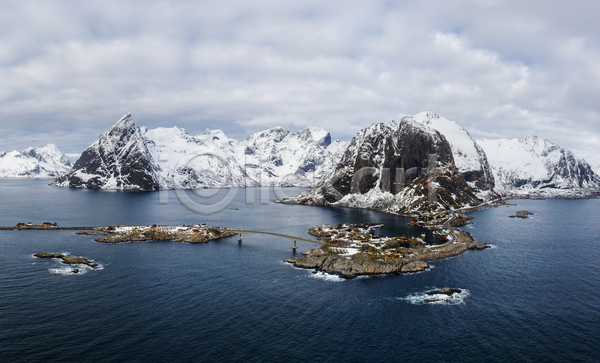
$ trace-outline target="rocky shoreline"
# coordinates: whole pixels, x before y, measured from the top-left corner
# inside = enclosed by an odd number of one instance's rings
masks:
[[[405,247],[398,245],[384,245],[380,248],[371,248],[367,245],[361,247],[359,251],[353,253],[346,247],[329,245],[325,245],[315,249],[308,250],[302,253],[303,257],[292,257],[285,260],[296,267],[314,270],[336,275],[348,279],[363,275],[394,274],[408,273],[422,271],[430,267],[428,261],[438,260],[457,256],[469,250],[481,250],[490,247],[483,243],[474,241],[470,234],[452,227],[450,231],[455,237],[454,242],[432,247],[414,243]]]
[[[147,241],[151,240],[162,241],[171,241],[193,243],[207,243],[212,240],[233,236],[235,233],[228,231],[224,231],[205,225],[171,226],[143,225],[137,226],[96,227],[98,231],[109,233],[109,235],[95,239],[95,241],[105,243],[115,243],[137,241]]]
[[[86,265],[92,268],[96,269],[99,265],[90,261],[84,257],[80,257],[68,255],[64,255],[59,253],[49,253],[39,252],[34,254],[34,257],[41,258],[51,258],[60,259],[62,263],[70,265],[79,264]]]

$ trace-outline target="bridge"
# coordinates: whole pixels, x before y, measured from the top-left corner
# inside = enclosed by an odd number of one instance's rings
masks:
[[[224,232],[225,231],[235,233],[248,233],[270,235],[288,239],[293,241],[292,249],[295,250],[297,249],[296,242],[299,241],[323,245],[327,244],[318,240],[317,240],[271,232],[247,230],[234,228],[216,228],[219,230]],[[88,226],[80,227],[65,227],[41,225],[20,225],[16,226],[0,226],[0,230],[72,230],[95,230],[99,227],[92,227]]]
[[[224,228],[220,228],[221,231],[225,231],[230,232],[242,234],[241,233],[263,234],[275,236],[285,238],[293,241],[292,249],[295,250],[297,249],[296,242],[299,241],[319,244],[324,245],[326,244],[318,240],[313,240],[300,237],[271,232],[261,231],[246,230],[242,229]]]

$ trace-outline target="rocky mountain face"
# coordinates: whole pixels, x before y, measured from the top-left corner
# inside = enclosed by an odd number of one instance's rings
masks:
[[[41,148],[30,147],[22,150],[17,150],[9,152],[0,152],[0,178],[55,178],[69,170],[71,166],[71,164],[65,155],[59,151],[53,143]]]
[[[572,152],[535,135],[531,135],[519,140],[517,139],[483,140],[479,143],[484,149],[491,164],[496,184],[495,190],[501,195],[508,196],[536,198],[569,197],[577,198],[590,196],[592,192],[600,192],[600,178],[585,160],[575,156]]]
[[[455,122],[430,112],[423,112],[413,116],[408,116],[402,119],[413,120],[430,127],[440,132],[450,144],[456,166],[463,176],[466,182],[480,199],[489,200],[499,197],[493,191],[495,184],[494,177],[485,152],[471,137],[466,129],[460,126]]]
[[[183,129],[177,127],[152,129],[140,128],[135,125],[132,117],[128,113],[86,150],[68,173],[55,181],[55,185],[69,187],[144,190],[258,186],[276,185],[311,187],[337,164],[346,146],[343,142],[331,140],[330,134],[321,128],[309,127],[297,133],[278,127],[260,132],[240,141],[228,138],[221,130],[207,130],[201,134],[193,136]]]
[[[147,147],[146,142],[140,130],[135,124],[131,115],[127,114],[106,132],[100,135],[99,139],[84,151],[71,170],[58,178],[53,184],[59,186],[93,188],[120,189],[149,190],[160,189],[156,179],[158,169]]]
[[[287,203],[317,205],[330,205],[393,211],[401,213],[411,213],[428,210],[456,208],[481,203],[455,164],[452,146],[439,131],[411,118],[405,118],[399,123],[378,123],[361,130],[353,139],[333,172],[310,190],[298,196],[281,201]]]

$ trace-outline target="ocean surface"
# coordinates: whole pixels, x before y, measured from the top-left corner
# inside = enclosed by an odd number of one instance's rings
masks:
[[[265,235],[245,234],[241,246],[234,237],[203,244],[190,244],[174,242],[96,243],[91,236],[77,235],[72,231],[0,231],[0,362],[370,362],[393,361],[428,362],[600,362],[600,199],[590,200],[515,200],[513,205],[473,212],[474,224],[462,227],[480,241],[493,245],[492,249],[467,252],[459,257],[433,262],[431,270],[409,275],[379,276],[346,280],[295,268],[281,261],[293,255],[290,240]],[[313,225],[379,221],[387,226],[379,233],[416,235],[421,232],[405,225],[409,219],[372,211],[276,204],[273,191],[257,189],[192,192],[126,192],[67,189],[47,186],[48,180],[0,180],[0,226],[23,222],[56,222],[62,226],[133,224],[189,224],[196,223],[274,232],[310,238],[306,231]],[[83,269],[74,275],[71,267],[31,256],[37,252],[62,252],[91,259],[102,266],[99,270]],[[444,287],[461,288],[465,292],[446,303],[425,303],[422,293]],[[522,209],[536,213],[529,219],[507,218]],[[282,189],[277,194],[296,195],[302,189]],[[301,252],[315,245],[298,241]]]

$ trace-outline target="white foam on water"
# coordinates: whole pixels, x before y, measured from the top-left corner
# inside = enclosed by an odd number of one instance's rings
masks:
[[[90,269],[92,268],[89,267],[84,265],[85,267],[78,265],[64,265],[66,266],[61,266],[57,268],[52,268],[48,269],[49,272],[53,274],[66,275],[82,275],[86,273]],[[79,270],[76,274],[75,270]]]
[[[98,265],[94,268],[85,264],[63,264],[60,258],[52,258],[51,260],[55,261],[57,267],[47,269],[51,274],[66,275],[83,275],[89,271],[98,270],[104,270],[104,265],[97,263],[93,260],[89,261]],[[63,252],[62,255],[69,255],[69,252]],[[32,257],[36,257],[32,255]],[[74,271],[77,270],[77,272]]]
[[[339,282],[340,281],[344,281],[347,280],[338,276],[339,275],[330,274],[320,271],[315,272],[315,269],[309,269],[297,267],[291,263],[283,261],[278,262],[285,265],[290,266],[294,269],[305,272],[307,277],[312,278],[319,279],[327,281]]]
[[[460,305],[465,304],[465,299],[469,296],[469,292],[465,289],[461,289],[461,293],[455,293],[450,296],[444,294],[428,295],[427,296],[427,292],[433,291],[438,289],[433,289],[420,293],[411,294],[407,296],[402,298],[397,299],[402,300],[414,305]]]
[[[336,282],[340,282],[348,280],[343,278],[342,278],[337,275],[330,274],[323,272],[319,271],[317,272],[310,272],[310,273],[309,277],[327,281]]]

